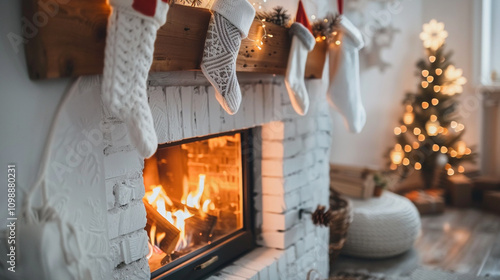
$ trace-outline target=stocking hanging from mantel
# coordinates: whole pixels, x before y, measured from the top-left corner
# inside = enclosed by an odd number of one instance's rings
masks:
[[[168,9],[167,0],[109,0],[112,10],[108,20],[102,88],[102,99],[105,106],[126,124],[132,142],[143,157],[150,157],[156,151],[158,144],[157,136],[154,127],[152,114],[148,103],[146,90],[148,73],[152,63],[157,30],[165,23]]]
[[[216,0],[211,8],[212,14],[208,28],[201,65],[202,72],[215,89],[216,98],[220,104],[228,114],[233,115],[238,111],[242,98],[241,91],[236,74],[236,61],[238,52],[241,44],[241,40],[247,37],[255,15],[255,11],[252,5],[246,0]]]
[[[285,85],[294,110],[300,115],[304,115],[307,113],[309,106],[309,96],[304,82],[305,70],[308,53],[313,50],[316,42],[314,37],[311,32],[311,26],[309,22],[303,6],[302,1],[299,0],[298,9],[296,16],[296,22],[291,25],[290,32],[292,39],[285,78]]]
[[[343,0],[338,0],[338,10],[341,15],[340,24],[341,41],[330,41],[328,46],[329,58],[329,84],[327,96],[334,108],[342,114],[346,126],[350,132],[359,133],[363,128],[366,122],[366,113],[362,103],[360,89],[359,51],[363,48],[364,44],[361,32],[342,14],[343,4]]]

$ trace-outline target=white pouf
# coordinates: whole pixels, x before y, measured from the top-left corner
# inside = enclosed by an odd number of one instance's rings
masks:
[[[353,221],[349,227],[346,242],[342,250],[342,254],[359,257],[374,258],[383,258],[397,255],[407,251],[411,248],[420,232],[421,227],[421,223],[419,214],[413,203],[406,198],[384,190],[383,196],[377,198],[373,198],[366,200],[352,200],[353,212]]]

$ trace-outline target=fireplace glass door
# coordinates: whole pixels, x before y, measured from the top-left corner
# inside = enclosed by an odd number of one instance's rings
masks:
[[[191,140],[160,146],[155,155],[145,160],[144,181],[146,191],[143,201],[146,207],[147,215],[146,230],[149,236],[149,265],[153,276],[171,268],[179,269],[179,264],[188,261],[194,256],[207,255],[211,249],[217,248],[212,257],[205,262],[213,261],[209,265],[215,267],[212,263],[220,262],[221,253],[217,253],[221,244],[250,232],[250,215],[245,212],[249,205],[247,165],[244,156],[248,157],[250,132],[236,132]],[[204,261],[199,259],[200,264],[191,270],[199,270]],[[246,237],[245,242],[252,244],[252,240]]]

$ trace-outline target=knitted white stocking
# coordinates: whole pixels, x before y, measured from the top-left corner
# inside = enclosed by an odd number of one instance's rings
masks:
[[[288,60],[288,64],[285,76],[285,84],[294,110],[300,115],[304,115],[307,113],[309,105],[309,97],[304,81],[305,69],[308,53],[315,47],[315,37],[300,23],[294,22],[290,28],[290,32],[293,36]]]
[[[255,11],[251,4],[244,0],[216,0],[212,7],[213,14],[210,20],[201,66],[202,71],[214,88],[217,100],[228,114],[234,114],[238,111],[241,101],[241,92],[236,74],[236,62],[237,54],[241,44],[241,40],[247,37],[249,30],[254,18]]]
[[[157,30],[165,23],[169,5],[163,0],[109,0],[113,9],[108,21],[102,93],[103,103],[119,118],[124,121],[128,128],[129,135],[132,142],[143,157],[149,157],[156,151],[158,142],[148,101],[146,90],[147,77],[152,61]]]
[[[359,133],[365,125],[366,119],[366,113],[362,103],[360,91],[359,62],[359,51],[364,45],[361,33],[344,15],[340,21],[342,36],[342,43],[338,47],[333,41],[329,45],[329,79],[330,83],[327,95],[334,108],[342,114],[346,125],[349,130],[354,133]]]

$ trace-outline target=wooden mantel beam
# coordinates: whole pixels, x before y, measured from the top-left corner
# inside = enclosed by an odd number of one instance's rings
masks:
[[[24,16],[36,28],[30,35],[26,34],[27,43],[25,47],[29,75],[31,79],[42,79],[88,75],[102,74],[103,67],[107,20],[108,16],[111,11],[105,0],[86,0],[52,1],[56,8],[50,10],[41,6],[38,0],[24,0],[23,12]],[[209,10],[178,5],[173,5],[169,10],[166,24],[159,29],[155,45],[154,60],[151,68],[153,72],[183,71],[199,70],[209,21],[211,15]],[[249,39],[243,40],[237,59],[237,71],[276,74],[280,75],[285,74],[291,39],[286,28],[266,22],[266,31],[274,36],[265,40],[261,51],[257,48],[255,40],[262,37],[263,30],[261,24],[255,20],[249,32]],[[326,43],[319,43],[309,55],[306,71],[306,78],[321,78],[326,52]],[[44,18],[48,19],[44,22],[39,22]]]

